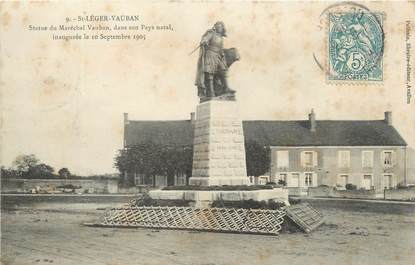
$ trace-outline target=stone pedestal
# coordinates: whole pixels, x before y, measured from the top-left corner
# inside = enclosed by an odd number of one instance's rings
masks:
[[[253,200],[258,202],[263,201],[267,202],[270,200],[277,202],[282,202],[286,205],[289,205],[288,196],[288,189],[280,188],[275,188],[273,189],[246,191],[209,191],[187,190],[153,190],[149,191],[149,196],[155,200],[163,200],[186,201],[194,203],[196,207],[207,208],[215,201],[224,201],[228,202],[245,201]]]
[[[192,176],[189,180],[189,185],[202,185],[206,186],[217,185],[246,185],[250,183],[246,172],[245,149],[242,122],[239,116],[239,110],[236,101],[219,101],[211,100],[202,103],[197,106],[194,136],[194,147]]]

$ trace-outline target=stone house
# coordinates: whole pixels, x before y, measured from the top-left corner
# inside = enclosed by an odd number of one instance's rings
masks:
[[[380,192],[385,188],[393,187],[400,183],[406,183],[406,168],[407,144],[397,131],[392,124],[392,112],[385,112],[384,120],[317,120],[313,110],[306,120],[277,121],[273,120],[263,121],[259,120],[243,121],[243,127],[245,140],[253,140],[265,146],[271,146],[271,165],[269,173],[256,179],[252,179],[252,183],[264,184],[269,181],[277,182],[283,180],[287,187],[305,189],[322,185],[335,186],[339,189],[345,189],[346,184],[353,184],[359,189],[373,189]],[[195,118],[192,112],[190,120],[160,121],[128,121],[128,114],[124,114],[124,147],[142,142],[151,141],[164,144],[191,145],[193,140],[193,125]],[[175,176],[173,181],[164,176],[158,176],[149,183],[145,177],[136,172],[128,172],[125,174],[134,174],[135,184],[140,185],[164,186],[169,185],[185,185],[187,180],[185,176]]]

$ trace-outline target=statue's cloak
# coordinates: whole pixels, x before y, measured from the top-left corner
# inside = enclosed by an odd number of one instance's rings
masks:
[[[200,45],[199,56],[197,66],[197,70],[195,84],[199,89],[205,89],[205,79],[204,58],[205,47],[201,46]]]

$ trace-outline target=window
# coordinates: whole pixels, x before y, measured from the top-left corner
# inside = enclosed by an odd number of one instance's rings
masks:
[[[309,167],[316,166],[317,164],[317,153],[312,151],[304,151],[306,152],[302,152],[302,165],[305,167]]]
[[[393,163],[393,152],[391,151],[384,151],[383,154],[383,160],[382,158],[383,166],[386,167],[392,167]]]
[[[186,175],[177,175],[176,178],[176,185],[181,186],[186,185]]]
[[[135,185],[144,185],[144,176],[145,175],[141,174],[134,173],[134,179]]]
[[[305,173],[304,183],[306,187],[314,186],[313,185],[313,174],[311,173]]]
[[[268,181],[268,177],[264,176],[259,176],[258,179],[258,184],[261,185],[265,185]]]
[[[155,186],[155,176],[146,176],[144,182],[145,185]]]
[[[348,182],[349,176],[350,175],[344,174],[340,174],[338,177],[337,182],[337,186],[344,189],[345,188],[347,183],[350,183]]]
[[[339,165],[340,168],[349,168],[350,166],[350,151],[338,151]]]
[[[284,182],[286,186],[287,180],[287,174],[285,173],[281,173],[281,175],[280,173],[277,181],[277,184],[279,184],[279,181],[284,181]]]
[[[298,173],[292,173],[290,178],[288,180],[287,186],[290,187],[300,187],[300,174]]]
[[[311,152],[305,152],[305,165],[308,166],[312,166],[313,164],[313,153]]]
[[[289,155],[288,151],[277,151],[277,167],[280,168],[288,168],[289,164]]]
[[[287,183],[287,187],[300,187],[300,174],[298,173],[292,173],[288,176]]]
[[[384,174],[383,177],[383,184],[384,188],[387,188],[388,189],[393,187],[393,179],[392,174]]]
[[[373,166],[373,151],[362,151],[362,167],[365,168],[372,168]]]
[[[368,190],[370,190],[371,189],[373,185],[372,176],[371,174],[364,174],[363,177],[362,184],[362,188]]]

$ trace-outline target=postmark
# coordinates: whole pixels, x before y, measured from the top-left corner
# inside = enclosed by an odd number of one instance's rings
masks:
[[[383,13],[377,13],[365,12],[361,10],[355,10],[350,12],[330,12],[328,15],[329,30],[328,43],[328,57],[329,73],[327,77],[329,80],[354,81],[383,81],[383,33],[382,29]]]

